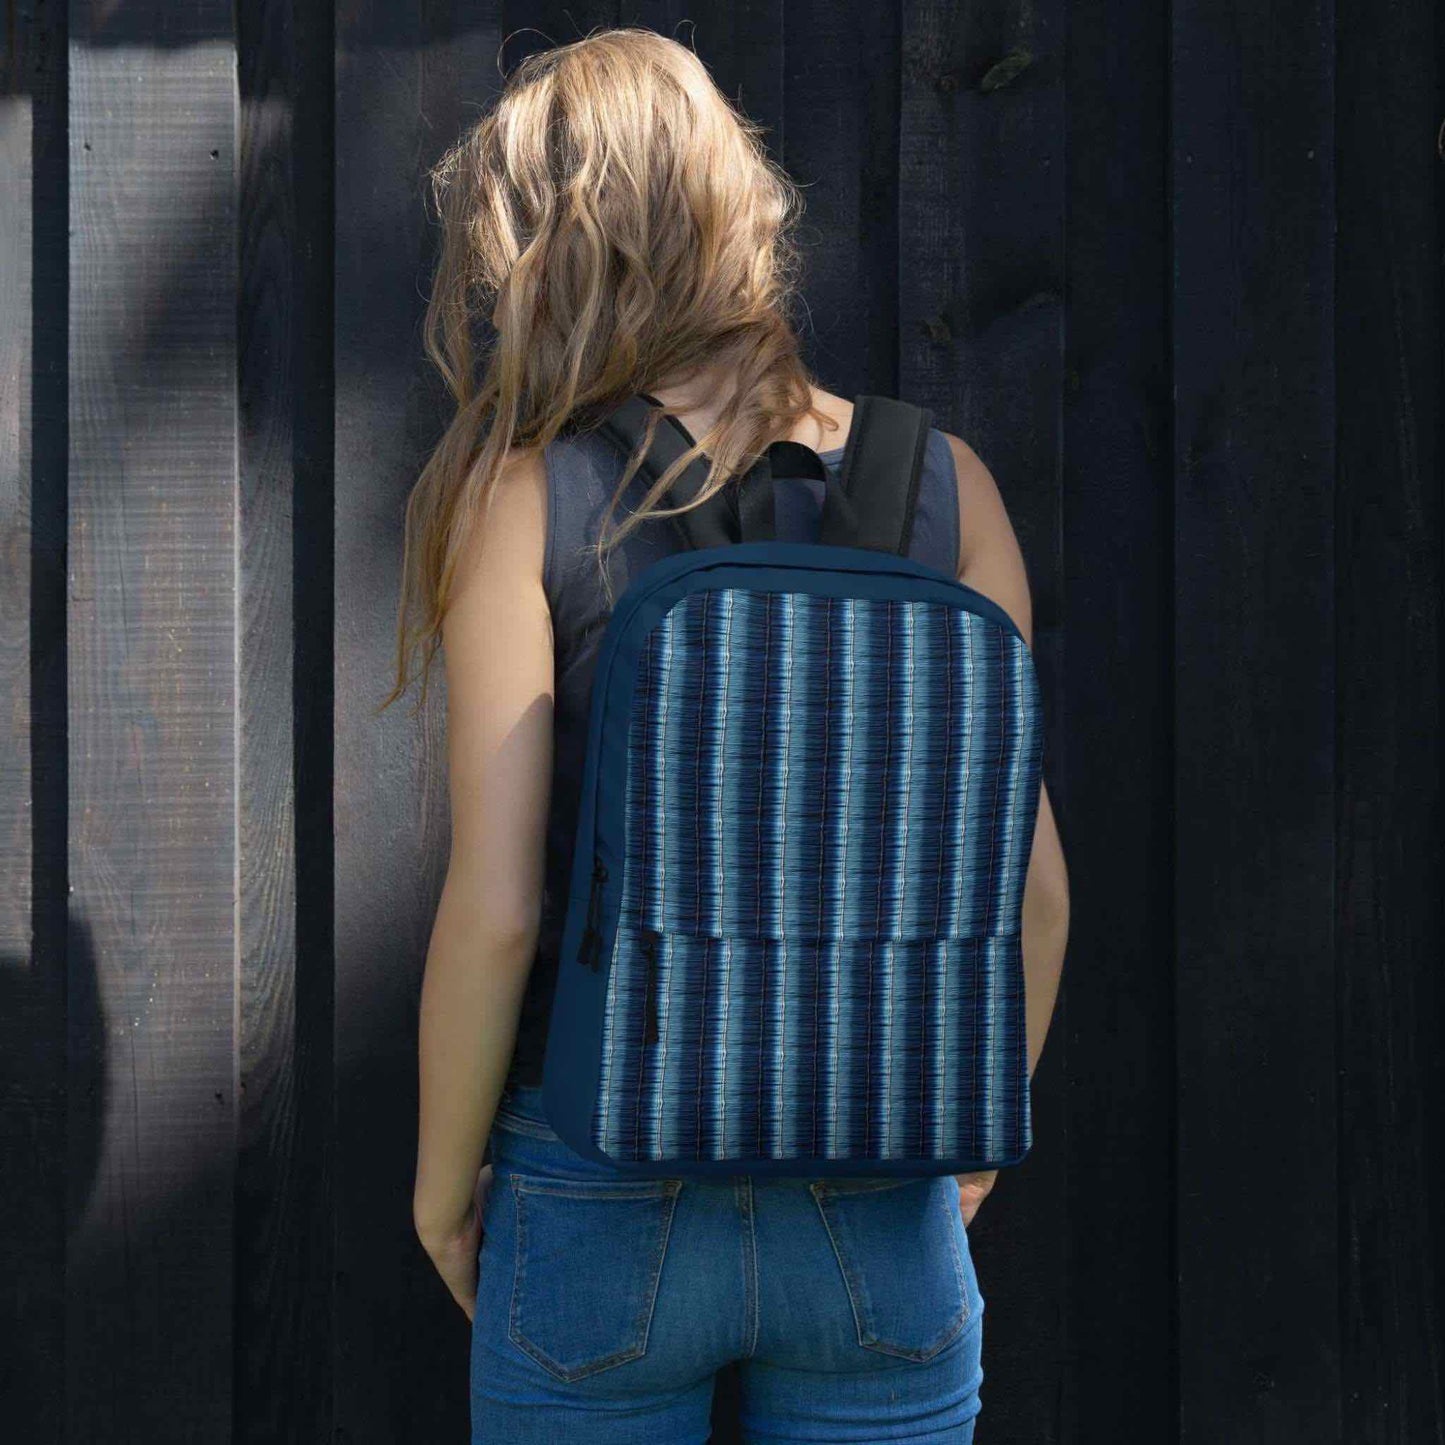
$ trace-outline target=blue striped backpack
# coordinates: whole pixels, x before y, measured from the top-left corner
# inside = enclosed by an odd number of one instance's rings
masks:
[[[683,546],[637,573],[617,599],[599,641],[570,886],[543,1068],[543,1110],[558,1135],[581,1155],[639,1175],[932,1175],[1016,1164],[1031,1145],[1021,941],[1022,896],[1041,788],[1042,712],[1030,650],[1005,610],[958,580],[906,556],[931,413],[886,397],[858,396],[838,477],[808,447],[776,441],[746,474],[672,520]],[[817,542],[780,541],[772,530],[775,481],[809,475],[825,484]],[[625,456],[641,450],[655,398],[636,395],[600,423]],[[652,481],[694,443],[677,419],[663,415],[642,466]],[[707,478],[699,457],[678,478],[666,504],[685,506]]]

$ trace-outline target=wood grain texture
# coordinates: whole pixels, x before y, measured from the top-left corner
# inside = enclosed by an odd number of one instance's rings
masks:
[[[415,1241],[416,1000],[448,839],[441,674],[426,712],[372,711],[390,684],[405,498],[448,413],[419,336],[435,245],[424,173],[523,56],[612,24],[643,24],[691,45],[804,189],[802,345],[829,390],[900,394],[977,448],[997,478],[1029,567],[1047,722],[1046,774],[1069,861],[1074,919],[1060,1007],[1035,1085],[1035,1152],[1001,1180],[970,1231],[987,1306],[979,1445],[1178,1441],[1258,1445],[1445,1445],[1445,1008],[1441,801],[1441,17],[1427,0],[1356,14],[1329,7],[1086,11],[1031,7],[814,0],[386,3],[215,5],[35,3],[9,14],[0,107],[0,689],[10,744],[0,759],[0,1260],[14,1317],[0,1371],[9,1434],[28,1441],[404,1441],[466,1438],[468,1330]],[[741,1371],[717,1376],[713,1439],[741,1440]]]
[[[1445,1242],[1439,1233],[1445,1207],[1445,987],[1442,983],[1441,805],[1442,399],[1440,225],[1445,166],[1433,143],[1441,120],[1443,22],[1438,6],[1412,1],[1371,20],[1344,8],[1338,11],[1336,101],[1338,156],[1335,352],[1338,359],[1336,500],[1337,978],[1342,1437],[1359,1445],[1435,1445],[1445,1440]]]
[[[784,67],[777,157],[801,189],[804,207],[796,238],[802,255],[803,302],[797,313],[805,354],[826,389],[851,400],[857,393],[898,395],[899,228],[898,224],[899,20],[897,9],[856,1],[800,0],[779,7]],[[831,444],[844,444],[839,432]]]
[[[1245,1444],[1341,1437],[1339,1185],[1336,978],[1336,667],[1334,277],[1334,60],[1330,7],[1298,6],[1288,15],[1237,8],[1225,27],[1203,6],[1175,10],[1172,35],[1173,367],[1175,390],[1175,735],[1178,1122],[1177,1163],[1180,1440]]]
[[[65,1421],[65,1202],[68,1180],[66,1062],[67,807],[65,667],[67,382],[65,324],[68,285],[65,8],[38,4],[16,18],[6,34],[0,93],[0,340],[0,711],[7,724],[0,757],[0,1101],[0,1273],[7,1282],[0,1375],[8,1431],[22,1439],[60,1439]]]
[[[53,1363],[64,1336],[52,1286],[62,1254],[52,1204],[64,1186],[64,1158],[54,1141],[63,1122],[63,982],[35,957],[31,902],[36,886],[31,802],[35,784],[32,763],[32,496],[31,431],[33,216],[33,112],[30,94],[0,93],[0,259],[0,582],[0,716],[5,726],[5,746],[0,752],[0,1055],[3,1059],[4,1105],[0,1109],[0,1155],[37,1184],[34,1194],[0,1190],[0,1271],[12,1282],[10,1299],[21,1304],[5,1310],[6,1336],[23,1342],[17,1359],[0,1369],[0,1390],[24,1425],[54,1425],[64,1385]]]
[[[331,949],[330,726],[331,633],[331,303],[332,39],[329,6],[269,0],[238,8],[239,172],[238,414],[239,418],[238,912],[240,932],[237,1012],[240,1085],[237,1172],[236,1437],[243,1440],[304,1442],[331,1438],[333,1388],[332,1309],[334,962]]]
[[[1169,376],[1167,173],[1168,14],[1153,6],[1115,12],[1106,28],[1078,11],[1071,16],[1068,54],[1067,363],[1063,379],[1062,515],[1066,656],[1057,682],[1069,715],[1056,744],[1067,784],[1055,801],[1070,874],[1071,932],[1066,969],[1068,1268],[1062,1288],[1069,1322],[1062,1434],[1064,1441],[1169,1440],[1175,1436],[1173,1202],[1174,1125],[1172,851],[1173,817],[1171,415]]]
[[[0,251],[7,263],[0,273],[0,708],[10,745],[0,760],[0,957],[27,960],[30,954],[31,842],[28,807],[32,786],[30,755],[30,678],[31,482],[30,437],[32,214],[32,103],[29,95],[0,94],[0,191],[8,200],[0,212]]]
[[[1033,602],[1033,648],[1046,708],[1045,780],[1053,798],[1068,797],[1062,742],[1071,719],[1061,685],[1068,640],[1062,626],[1060,504],[1063,218],[1063,6],[1051,3],[1025,10],[960,8],[940,0],[906,0],[902,6],[898,205],[899,256],[898,395],[931,408],[937,425],[963,439],[984,458],[998,484],[1025,556]],[[993,1439],[1050,1443],[1060,1438],[1067,1330],[1064,1292],[1067,1228],[1067,994],[1063,994],[1032,1086],[1035,1144],[1023,1167],[1005,1172],[970,1229],[986,1312],[984,1409]]]
[[[445,421],[444,401],[420,349],[420,325],[434,257],[423,182],[426,169],[476,116],[497,83],[503,19],[498,9],[472,5],[451,11],[371,0],[338,7],[336,77],[335,709],[334,724],[336,1023],[336,1427],[353,1443],[461,1437],[466,1422],[467,1329],[415,1239],[411,1207],[416,1145],[417,1007],[425,953],[445,865],[448,824],[443,739],[444,677],[436,671],[426,712],[412,716],[415,693],[378,716],[375,710],[392,681],[404,501]]]
[[[233,1406],[233,1234],[236,1143],[236,752],[235,59],[226,6],[198,4],[169,20],[159,4],[128,6],[123,41],[104,33],[104,14],[76,8],[70,53],[69,858],[72,916],[69,963],[69,1245],[66,1265],[67,1439],[226,1440]]]

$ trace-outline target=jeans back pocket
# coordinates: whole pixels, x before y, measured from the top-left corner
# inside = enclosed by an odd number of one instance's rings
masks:
[[[964,1254],[967,1246],[955,1182],[945,1175],[919,1178],[824,1179],[810,1182],[809,1187],[831,1242],[852,1306],[860,1347],[917,1361],[930,1359],[962,1332],[970,1316],[970,1302]]]
[[[645,1349],[681,1179],[563,1179],[511,1173],[510,1179],[515,1201],[515,1263],[509,1327],[510,1339],[552,1375],[567,1382],[641,1357]]]

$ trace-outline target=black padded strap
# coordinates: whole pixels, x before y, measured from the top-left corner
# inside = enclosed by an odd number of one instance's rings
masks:
[[[685,548],[700,548],[736,542],[771,539],[775,536],[774,497],[771,474],[761,460],[740,482],[729,481],[705,502],[669,518]],[[603,421],[600,428],[628,455],[640,447],[651,410],[663,404],[645,393],[627,399]],[[659,420],[651,448],[639,468],[650,485],[696,442],[688,430],[675,416],[665,415]],[[659,502],[663,507],[688,506],[706,483],[708,467],[702,457],[695,457],[674,481],[668,494]]]
[[[685,547],[700,548],[735,541],[734,520],[721,490],[705,503],[669,519]],[[604,419],[599,428],[628,456],[640,448],[647,429],[650,411],[661,403],[641,393],[627,399]],[[688,431],[673,416],[663,416],[658,422],[651,448],[643,458],[639,469],[649,487],[694,443]],[[695,498],[706,480],[707,466],[696,457],[673,482],[670,492],[660,500],[663,506],[685,506]]]
[[[756,464],[737,482],[729,484],[725,489],[732,502],[737,522],[737,534],[744,542],[776,539],[774,471],[770,465],[768,456],[765,452]]]
[[[819,541],[906,554],[910,543],[922,466],[932,418],[929,410],[884,396],[860,395],[854,398],[854,409],[841,467],[841,486],[853,513],[851,520],[838,510],[831,517],[826,507]]]

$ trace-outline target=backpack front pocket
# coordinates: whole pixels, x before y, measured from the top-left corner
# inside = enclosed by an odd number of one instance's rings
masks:
[[[830,1160],[958,1161],[954,1169],[993,1167],[1026,1148],[1024,995],[1019,934],[936,939],[842,938],[762,938],[652,929],[624,919],[617,927],[600,1032],[600,1069],[591,1140],[612,1160],[737,1162],[740,1173],[756,1160],[796,1160],[801,1175]]]
[[[512,1173],[510,1177],[515,1200],[516,1250],[509,1330],[511,1340],[555,1377],[570,1382],[644,1355],[681,1179],[554,1179]]]

